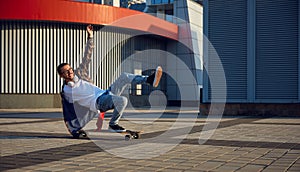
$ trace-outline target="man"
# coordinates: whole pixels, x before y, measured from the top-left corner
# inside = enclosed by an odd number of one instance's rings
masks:
[[[76,103],[83,107],[87,108],[91,111],[97,113],[98,111],[102,112],[106,112],[108,110],[113,109],[113,114],[111,119],[109,123],[109,128],[117,132],[122,132],[127,130],[119,125],[119,121],[125,108],[127,104],[127,98],[120,95],[127,85],[131,83],[138,84],[149,84],[153,86],[153,87],[157,87],[160,81],[162,74],[162,69],[159,65],[156,69],[155,73],[149,76],[137,75],[126,73],[122,73],[118,79],[106,90],[101,89],[93,84],[92,85],[91,80],[88,75],[88,68],[91,58],[92,51],[94,47],[93,40],[93,29],[90,24],[87,28],[88,38],[83,59],[82,62],[75,71],[68,63],[64,63],[60,64],[57,68],[57,72],[64,81],[64,85],[62,90],[63,94],[63,99],[65,99],[70,103]],[[90,119],[84,121],[80,128],[78,127],[77,131],[85,125]],[[67,108],[64,105],[63,108]]]

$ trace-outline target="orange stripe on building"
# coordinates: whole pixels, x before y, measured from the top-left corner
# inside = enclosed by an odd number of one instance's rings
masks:
[[[104,5],[81,2],[77,2],[68,0],[29,0],[27,1],[21,0],[0,1],[0,20],[22,20],[45,21],[71,22],[76,23],[81,23],[103,25],[107,25],[138,30],[147,32],[165,37],[176,40],[178,40],[178,26],[174,24],[152,16],[148,14],[133,10]]]

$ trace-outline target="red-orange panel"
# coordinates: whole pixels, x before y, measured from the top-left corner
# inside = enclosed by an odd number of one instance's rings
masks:
[[[5,1],[0,1],[0,20],[30,20],[53,21],[84,23],[104,25],[108,25],[139,30],[148,32],[166,37],[177,40],[178,38],[178,29],[177,25],[170,23],[147,14],[137,11],[127,9],[123,8],[119,8],[110,6],[65,0],[9,0]]]

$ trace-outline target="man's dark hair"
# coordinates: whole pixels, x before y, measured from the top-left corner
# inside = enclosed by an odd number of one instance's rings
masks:
[[[61,68],[66,65],[70,65],[67,63],[61,63],[61,64],[57,66],[57,72],[58,74],[62,74]]]

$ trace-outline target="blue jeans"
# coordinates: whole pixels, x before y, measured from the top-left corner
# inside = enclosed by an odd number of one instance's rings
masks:
[[[109,123],[109,125],[117,125],[127,105],[127,98],[123,96],[120,96],[128,84],[142,84],[146,83],[147,77],[148,76],[137,75],[126,73],[122,73],[117,79],[109,88],[106,92],[97,98],[96,105],[97,109],[103,112],[113,109],[114,109],[112,117]]]

